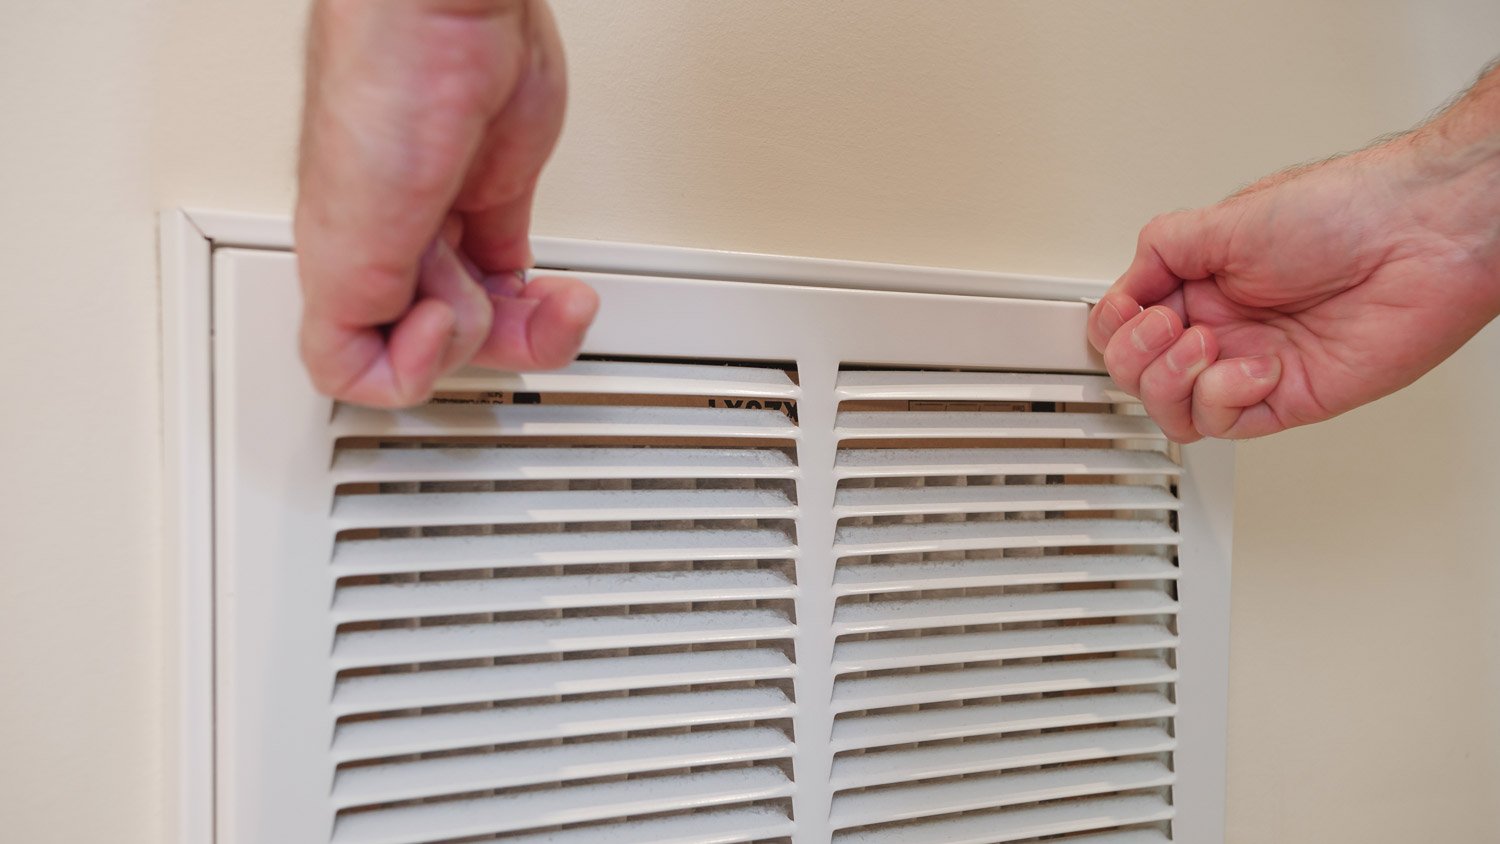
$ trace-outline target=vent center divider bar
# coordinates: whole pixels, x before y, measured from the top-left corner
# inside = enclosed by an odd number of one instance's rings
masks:
[[[807,355],[796,360],[803,394],[799,403],[799,423],[802,435],[797,442],[799,474],[797,531],[799,590],[796,606],[798,633],[796,642],[798,666],[816,666],[824,670],[799,670],[795,679],[797,711],[794,721],[795,757],[793,808],[797,841],[818,842],[832,839],[833,756],[834,616],[836,599],[834,546],[837,518],[835,507],[837,477],[826,469],[834,466],[837,454],[836,422],[839,402],[836,390],[840,363],[833,355]]]

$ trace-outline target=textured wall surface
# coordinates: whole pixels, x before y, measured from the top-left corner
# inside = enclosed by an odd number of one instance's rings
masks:
[[[626,4],[562,0],[556,6],[571,57],[573,98],[566,135],[538,197],[538,233],[1107,279],[1127,263],[1138,226],[1158,211],[1208,202],[1273,169],[1362,144],[1423,117],[1500,51],[1500,6],[1479,0],[1235,4],[1231,9],[1179,0],[906,3],[643,0]],[[177,205],[286,213],[292,198],[303,2],[130,1],[22,5],[0,30],[0,211],[0,333],[5,343],[0,410],[8,483],[0,513],[0,724],[0,810],[9,840],[163,842],[173,774],[163,758],[164,707],[158,358],[154,210]],[[1322,426],[1242,446],[1239,463],[1230,752],[1230,840],[1237,843],[1500,840],[1500,476],[1499,327],[1493,326],[1459,355],[1404,394]]]

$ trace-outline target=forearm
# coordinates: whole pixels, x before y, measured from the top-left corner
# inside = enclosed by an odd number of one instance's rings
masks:
[[[1488,69],[1471,88],[1430,121],[1392,143],[1405,145],[1410,149],[1415,185],[1413,211],[1424,210],[1433,218],[1422,222],[1447,235],[1455,246],[1464,249],[1490,270],[1489,301],[1492,315],[1500,315],[1500,62]]]
[[[1432,152],[1449,158],[1451,162],[1459,165],[1476,166],[1488,162],[1500,161],[1500,62],[1495,62],[1475,83],[1472,87],[1428,123],[1417,130],[1416,134],[1428,141]]]

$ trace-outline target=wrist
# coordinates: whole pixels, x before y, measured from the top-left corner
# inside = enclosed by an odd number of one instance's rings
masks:
[[[1464,97],[1428,123],[1390,143],[1401,146],[1407,163],[1408,209],[1426,228],[1466,251],[1478,265],[1488,271],[1486,296],[1492,314],[1500,316],[1500,69],[1486,74]]]
[[[1444,238],[1448,244],[1463,251],[1481,271],[1475,304],[1486,309],[1492,317],[1500,317],[1500,140],[1492,136],[1454,144],[1445,149],[1435,143],[1421,156],[1423,165],[1417,172],[1421,182],[1408,209],[1425,229]]]
[[[1395,141],[1404,144],[1409,152],[1415,177],[1434,184],[1484,185],[1495,186],[1500,183],[1500,109],[1496,109],[1489,127],[1477,126],[1470,116],[1443,115]],[[1496,197],[1496,205],[1500,207],[1500,197]]]
[[[1468,91],[1435,117],[1403,138],[1411,146],[1421,176],[1439,183],[1450,182],[1493,187],[1500,183],[1500,67],[1484,73]]]

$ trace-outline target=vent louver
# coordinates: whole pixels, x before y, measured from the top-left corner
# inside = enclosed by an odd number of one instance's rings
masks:
[[[333,807],[338,811],[331,839],[339,844],[415,844],[473,837],[518,842],[770,841],[790,835],[796,618],[796,382],[783,369],[595,361],[557,373],[519,376],[460,375],[428,406],[398,413],[341,406],[335,410],[333,598]]]
[[[838,377],[834,689],[832,838],[840,844],[1065,841],[1122,843],[1170,841],[1175,662],[1176,477],[1181,473],[1158,429],[1103,377],[990,373],[844,370]]]
[[[333,404],[310,387],[296,353],[298,301],[294,256],[284,249],[205,247],[173,266],[199,262],[212,293],[186,377],[202,378],[197,432],[180,454],[183,648],[182,754],[194,774],[179,838],[223,844],[834,844],[1211,844],[1222,841],[1233,451],[1223,442],[1176,447],[1107,379],[1081,339],[1085,308],[1077,302],[810,287],[826,264],[776,258],[773,284],[737,282],[643,265],[610,273],[574,272],[602,295],[583,361],[551,374],[464,372],[443,381],[434,400],[405,412]],[[925,270],[900,269],[914,291],[932,283]]]

